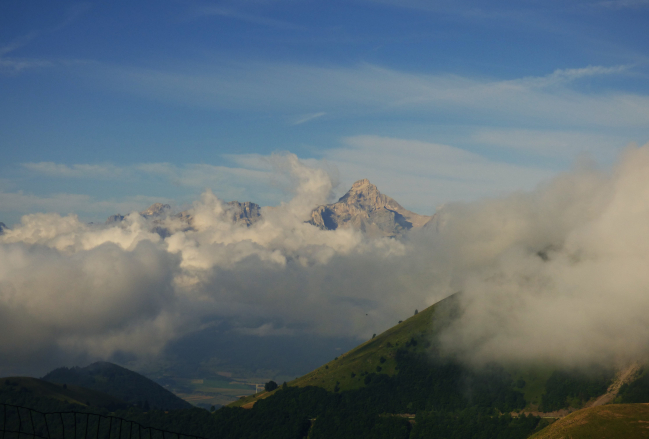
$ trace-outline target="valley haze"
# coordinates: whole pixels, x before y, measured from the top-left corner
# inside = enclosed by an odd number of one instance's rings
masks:
[[[255,221],[244,221],[232,211],[245,205],[223,202],[208,190],[181,215],[160,206],[151,215],[134,212],[105,224],[86,224],[73,215],[31,214],[0,234],[1,350],[3,374],[42,373],[53,366],[97,359],[126,358],[130,361],[153,359],[172,341],[223,324],[234,334],[290,338],[302,334],[323,337],[350,337],[364,341],[414,312],[462,290],[462,315],[442,334],[443,350],[475,366],[490,361],[522,363],[541,362],[570,366],[601,363],[614,365],[646,358],[649,334],[646,260],[649,256],[649,146],[628,147],[612,169],[603,170],[583,163],[532,190],[472,203],[448,203],[431,218],[418,217],[417,227],[399,228],[399,233],[368,234],[354,226],[360,219],[332,230],[309,223],[317,207],[332,200],[333,178],[323,168],[309,166],[291,154],[275,157],[294,185],[291,201],[262,209]],[[365,224],[397,217],[398,203],[381,194],[368,180],[361,180],[338,203],[366,203],[356,214],[366,217]],[[401,220],[411,214],[401,208]]]

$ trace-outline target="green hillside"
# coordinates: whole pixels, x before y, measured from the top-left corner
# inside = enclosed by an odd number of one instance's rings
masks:
[[[458,398],[464,398],[459,389],[452,391],[452,385],[467,386],[460,381],[487,381],[494,378],[500,388],[500,398],[521,401],[507,405],[519,410],[551,412],[571,407],[578,409],[606,391],[614,376],[614,370],[593,367],[588,370],[570,370],[541,365],[491,365],[485,373],[470,370],[455,360],[440,355],[436,345],[435,336],[459,315],[459,294],[455,294],[431,306],[309,373],[286,384],[292,387],[316,386],[334,393],[363,389],[377,376],[396,378],[404,367],[411,369],[412,362],[417,363],[422,372],[419,376],[410,376],[411,380],[424,380],[427,365],[438,374],[445,374],[432,379],[431,384],[439,388],[441,380],[445,380],[444,385],[448,392],[443,395],[455,392]],[[230,405],[234,407],[238,406],[249,407],[257,401],[269,397],[273,391],[243,398]],[[488,384],[475,384],[484,387]]]
[[[613,404],[579,410],[557,421],[529,438],[532,439],[561,439],[565,438],[578,439],[605,438],[610,439],[649,438],[649,404]]]
[[[404,349],[414,353],[424,353],[430,346],[430,340],[435,332],[452,319],[457,308],[457,295],[453,295],[429,307],[382,333],[309,373],[295,380],[289,382],[288,385],[297,387],[316,386],[332,392],[337,391],[344,391],[366,387],[365,378],[371,373],[377,373],[393,376],[398,372],[396,357],[397,352]],[[253,395],[234,402],[229,406],[243,406],[269,396],[274,392],[268,392],[263,394]]]
[[[26,406],[32,406],[36,403],[43,404],[43,400],[53,400],[61,403],[70,404],[86,407],[102,408],[111,411],[126,408],[129,404],[119,399],[104,393],[74,385],[66,385],[53,383],[35,378],[25,377],[8,377],[0,379],[0,402]]]
[[[147,409],[159,409],[164,410],[190,408],[191,405],[151,380],[137,373],[108,362],[97,362],[83,368],[76,367],[70,368],[63,367],[54,370],[44,376],[42,380],[60,384],[72,384],[105,393],[133,405],[137,405]]]
[[[315,370],[288,384],[295,386],[317,386],[333,392],[337,386],[341,391],[365,387],[364,378],[368,373],[381,373],[391,376],[398,372],[396,358],[397,351],[405,349],[412,353],[424,353],[431,345],[430,341],[438,330],[452,319],[457,307],[457,296],[453,295],[405,320],[381,334],[364,343]]]

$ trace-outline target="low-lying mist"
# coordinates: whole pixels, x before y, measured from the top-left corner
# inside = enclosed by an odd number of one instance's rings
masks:
[[[174,215],[161,220],[170,234],[165,239],[152,231],[152,220],[133,213],[120,223],[97,225],[81,223],[75,215],[32,214],[0,236],[0,375],[47,368],[124,353],[138,358],[155,357],[171,341],[224,320],[239,334],[289,337],[299,334],[366,339],[456,291],[462,291],[462,316],[441,335],[443,349],[473,364],[496,360],[523,362],[546,361],[568,365],[621,362],[642,358],[649,352],[649,147],[629,147],[611,170],[601,170],[585,163],[530,192],[467,204],[449,204],[440,209],[430,224],[399,239],[365,237],[360,231],[349,229],[326,231],[305,223],[315,205],[331,202],[333,180],[324,169],[308,167],[291,154],[277,159],[294,184],[291,202],[262,209],[262,219],[249,227],[232,221],[224,203],[207,190],[191,209],[194,230],[190,230]]]
[[[644,359],[649,351],[649,155],[649,144],[640,148],[628,147],[612,170],[602,171],[586,165],[558,177],[533,192],[467,205],[449,206],[439,214],[440,232],[434,240],[436,251],[448,251],[446,260],[456,289],[463,291],[463,315],[444,336],[445,348],[471,361],[547,361],[572,366],[590,363],[621,363]]]

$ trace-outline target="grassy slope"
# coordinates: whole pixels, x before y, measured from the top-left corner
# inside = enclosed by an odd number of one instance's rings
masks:
[[[581,439],[599,438],[616,439],[641,438],[649,438],[649,404],[614,404],[579,410],[561,419],[534,435],[529,439],[558,439],[562,438]]]
[[[514,389],[524,394],[524,397],[527,402],[527,408],[536,409],[541,402],[541,397],[545,392],[546,385],[547,381],[555,370],[553,367],[545,366],[527,366],[523,367],[507,366],[505,368],[511,375],[515,383],[521,379],[526,383],[521,387],[515,387]]]
[[[424,351],[432,336],[453,319],[457,308],[458,296],[453,295],[431,306],[381,334],[309,373],[287,384],[291,386],[316,386],[333,392],[336,386],[342,391],[364,387],[364,372],[377,374],[377,366],[381,367],[380,373],[391,375],[397,374],[395,355],[397,349],[405,347],[413,337],[418,345],[408,347],[408,351]],[[527,403],[525,411],[536,411],[546,390],[546,383],[555,370],[554,367],[539,365],[511,365],[504,365],[506,371],[511,375],[513,382],[524,381],[524,385],[513,389],[522,392]],[[255,400],[267,398],[275,392],[267,392],[242,398],[230,404],[232,406],[242,406],[251,407]],[[381,363],[382,356],[386,361]]]
[[[417,341],[417,345],[408,347],[410,351],[424,351],[425,343],[438,327],[438,322],[446,321],[454,310],[455,296],[450,296],[389,329],[381,334],[309,373],[287,384],[300,387],[313,386],[321,387],[329,391],[334,391],[337,384],[341,391],[359,388],[364,386],[364,377],[360,373],[377,373],[377,366],[381,367],[380,373],[391,375],[397,374],[395,356],[397,349],[405,347],[413,338]],[[261,394],[253,395],[234,402],[230,406],[249,406],[251,402],[268,397],[275,392],[269,392]],[[385,359],[382,364],[381,358]]]
[[[105,407],[126,406],[126,403],[118,399],[100,392],[73,385],[67,385],[65,389],[61,384],[52,383],[39,379],[27,377],[7,377],[5,378],[0,378],[0,393],[6,393],[26,391],[30,392],[32,396],[39,398],[46,398],[86,406],[89,402],[91,406],[100,407]]]

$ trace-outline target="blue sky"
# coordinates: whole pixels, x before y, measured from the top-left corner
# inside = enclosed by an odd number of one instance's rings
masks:
[[[649,141],[648,1],[497,1],[493,2],[392,0],[326,1],[290,0],[87,2],[3,0],[0,11],[0,220],[10,225],[33,212],[77,213],[85,221],[103,221],[108,214],[138,210],[160,200],[182,209],[209,187],[220,198],[274,205],[290,196],[278,181],[271,154],[291,152],[310,164],[327,167],[339,177],[338,196],[356,179],[367,178],[406,207],[430,215],[438,205],[453,201],[467,201],[531,188],[579,162],[590,160],[609,167],[629,142],[643,144]]]

